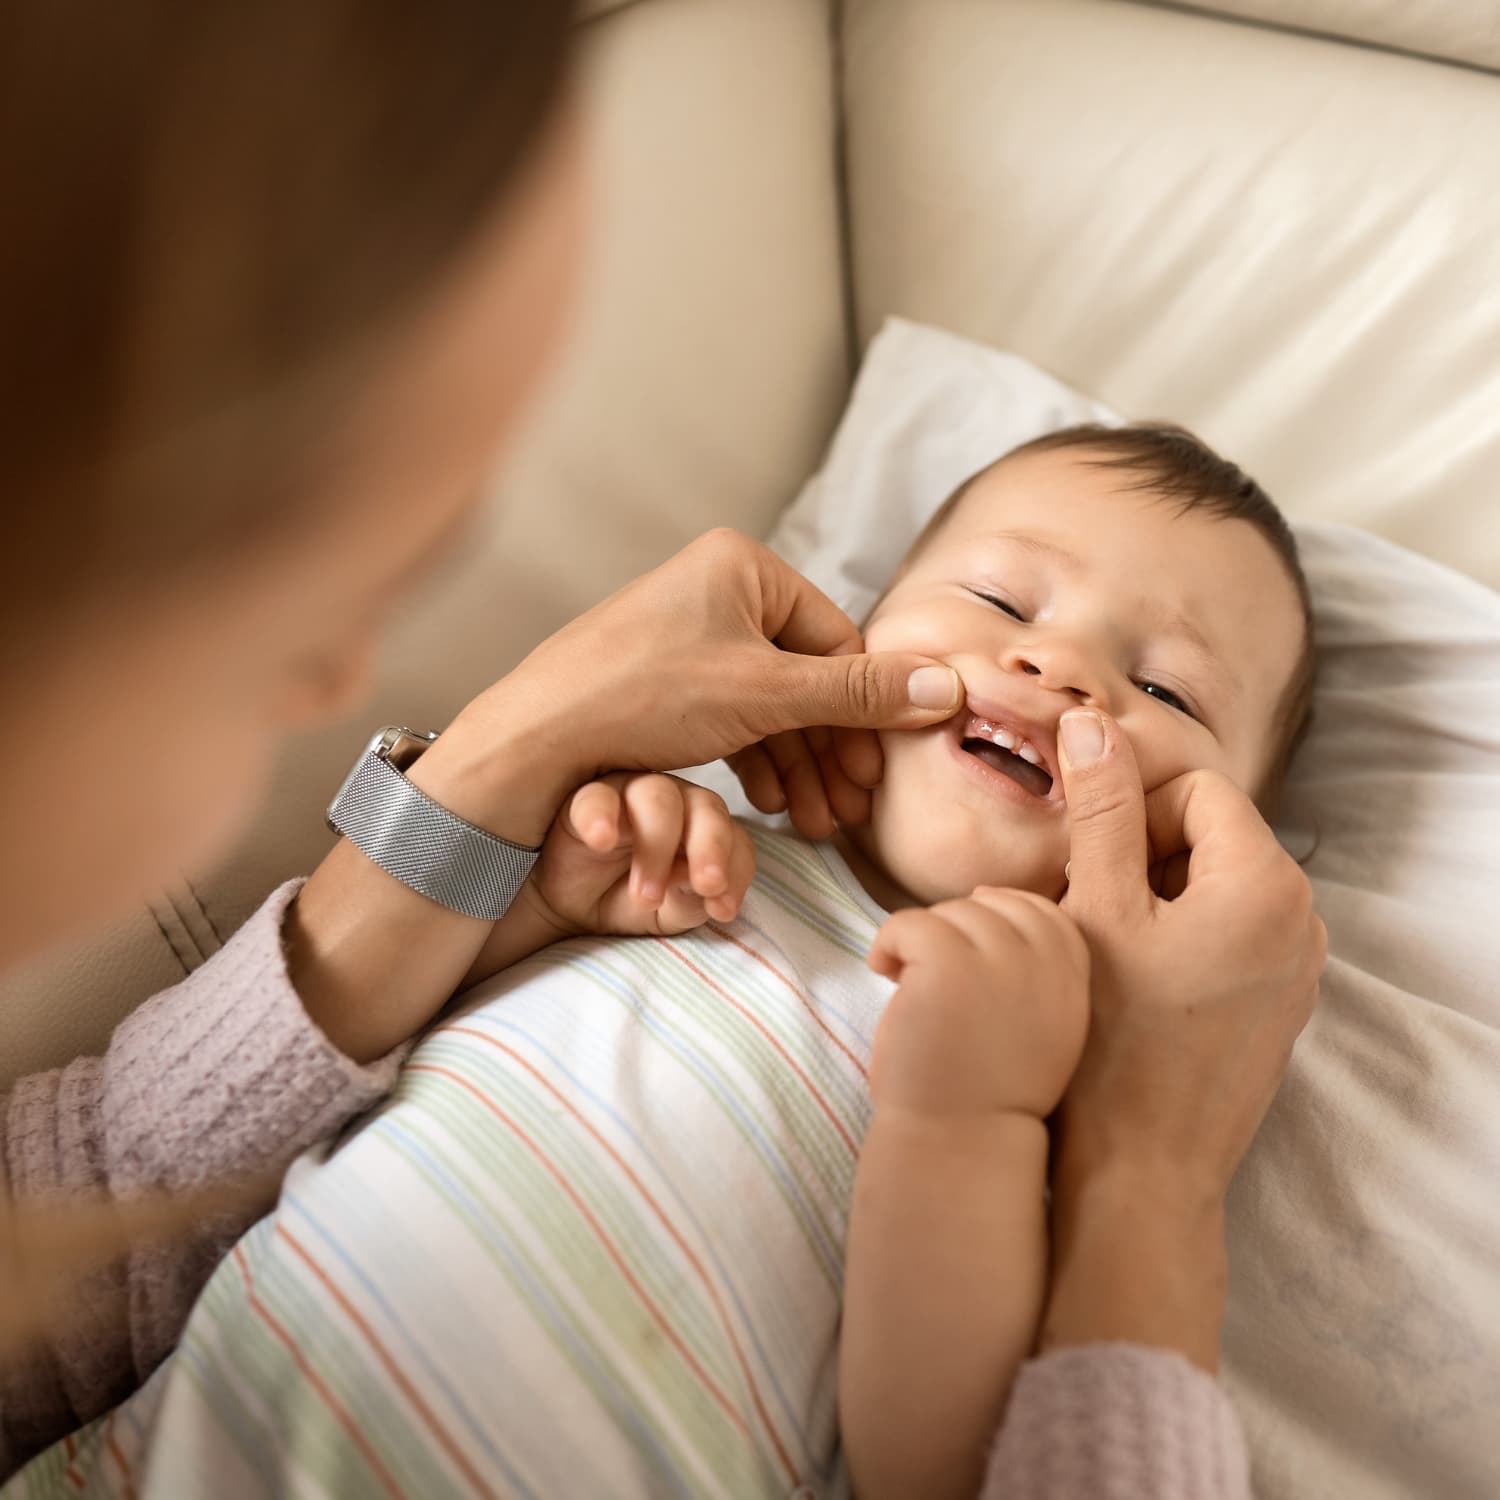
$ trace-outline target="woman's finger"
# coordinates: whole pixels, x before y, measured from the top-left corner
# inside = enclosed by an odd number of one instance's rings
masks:
[[[857,786],[872,789],[879,784],[884,772],[883,752],[877,732],[867,729],[835,727],[832,731],[834,745],[840,763],[849,779]]]
[[[624,797],[635,851],[630,879],[631,889],[638,900],[653,908],[659,905],[666,893],[672,867],[677,857],[682,838],[684,807],[681,785],[676,779],[665,775],[636,776],[625,788]]]
[[[833,730],[826,726],[813,726],[804,731],[804,736],[817,761],[824,791],[833,818],[843,824],[857,824],[868,820],[871,800],[869,791],[851,780],[841,763],[835,746]]]
[[[1154,896],[1148,880],[1147,815],[1141,777],[1131,742],[1119,725],[1096,710],[1072,710],[1061,717],[1058,744],[1061,774],[1069,809],[1068,910],[1081,921],[1122,927],[1143,922],[1152,910]]]
[[[770,756],[762,745],[758,743],[727,756],[726,762],[734,773],[752,806],[763,813],[774,814],[784,811],[787,805],[786,796]]]
[[[829,807],[817,761],[801,731],[790,731],[769,737],[764,743],[786,794],[788,810],[794,827],[805,837],[816,840],[829,838],[834,830],[833,817]]]

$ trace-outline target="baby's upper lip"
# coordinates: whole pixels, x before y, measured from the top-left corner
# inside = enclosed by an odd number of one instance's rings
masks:
[[[966,711],[955,716],[961,737],[969,717],[978,718],[1011,731],[1028,742],[1042,758],[1044,768],[1052,778],[1052,785],[1046,800],[1060,802],[1065,800],[1057,753],[1057,726],[1060,714],[1045,720],[1006,705],[997,700],[985,699],[971,693],[967,697]]]

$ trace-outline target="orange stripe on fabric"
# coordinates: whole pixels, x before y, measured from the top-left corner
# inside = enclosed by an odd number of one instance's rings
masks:
[[[796,984],[761,954],[721,925],[711,922],[705,924],[703,929],[733,944],[759,963],[792,992],[808,1012],[816,1024],[833,1043],[851,1062],[863,1079],[868,1077],[867,1068],[827,1024],[818,1013],[811,1000]]]
[[[104,1439],[107,1450],[119,1468],[125,1500],[136,1500],[137,1494],[125,1456],[118,1443],[114,1430],[117,1411],[111,1411],[106,1421],[104,1432]]]
[[[810,1095],[847,1146],[851,1155],[857,1158],[858,1150],[854,1141],[811,1079],[763,1022],[685,955],[662,938],[656,937],[655,941],[668,951],[762,1033],[772,1046],[806,1087]]]
[[[235,1245],[232,1254],[244,1280],[249,1304],[282,1345],[368,1463],[387,1492],[397,1500],[404,1500],[403,1491],[357,1426],[352,1417],[338,1401],[293,1340],[256,1293],[252,1274],[240,1246]]]
[[[450,1069],[426,1063],[408,1063],[405,1072],[423,1072],[447,1078],[468,1092],[515,1134],[559,1185],[589,1226],[651,1317],[724,1412],[748,1439],[750,1434],[742,1416],[693,1354],[638,1280],[600,1222],[558,1168],[519,1124],[468,1080]]]
[[[640,1194],[696,1273],[713,1304],[750,1391],[754,1405],[790,1480],[795,1483],[799,1476],[794,1463],[784,1447],[765,1404],[717,1287],[696,1254],[630,1165],[567,1096],[563,1093],[526,1058],[503,1041],[487,1033],[464,1026],[449,1026],[444,1030],[469,1036],[496,1048],[511,1058],[535,1078],[579,1123],[619,1167]]]
[[[338,1305],[364,1336],[382,1364],[444,1450],[463,1473],[471,1485],[482,1495],[498,1497],[499,1493],[489,1486],[457,1444],[381,1342],[370,1324],[317,1262],[307,1248],[279,1221],[275,1231],[325,1287]]]
[[[85,1482],[83,1475],[75,1468],[74,1461],[77,1455],[75,1440],[71,1433],[64,1436],[64,1447],[66,1459],[66,1465],[64,1473],[64,1478],[80,1491],[84,1488]]]

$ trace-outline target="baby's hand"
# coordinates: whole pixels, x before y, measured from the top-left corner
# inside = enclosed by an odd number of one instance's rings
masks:
[[[754,846],[746,830],[733,819],[719,795],[670,775],[615,772],[587,784],[573,794],[556,817],[526,888],[544,916],[567,934],[671,935],[695,928],[709,919],[732,920],[754,873]]]
[[[970,897],[896,912],[880,929],[868,959],[870,968],[900,983],[877,1029],[870,1076],[875,1105],[933,1116],[957,1116],[998,1111],[1023,1112],[1043,1119],[1054,1110],[1080,1059],[1089,1021],[1089,953],[1076,924],[1049,899],[1018,890],[978,887]]]

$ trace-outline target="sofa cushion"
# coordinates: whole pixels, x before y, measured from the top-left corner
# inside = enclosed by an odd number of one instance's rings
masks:
[[[859,333],[867,341],[890,313],[937,325],[1019,353],[1134,416],[1173,415],[1240,458],[1303,517],[1359,524],[1500,587],[1500,528],[1494,485],[1500,466],[1500,202],[1494,183],[1500,127],[1500,76],[1168,7],[1104,0],[847,0],[844,57],[852,252]]]

